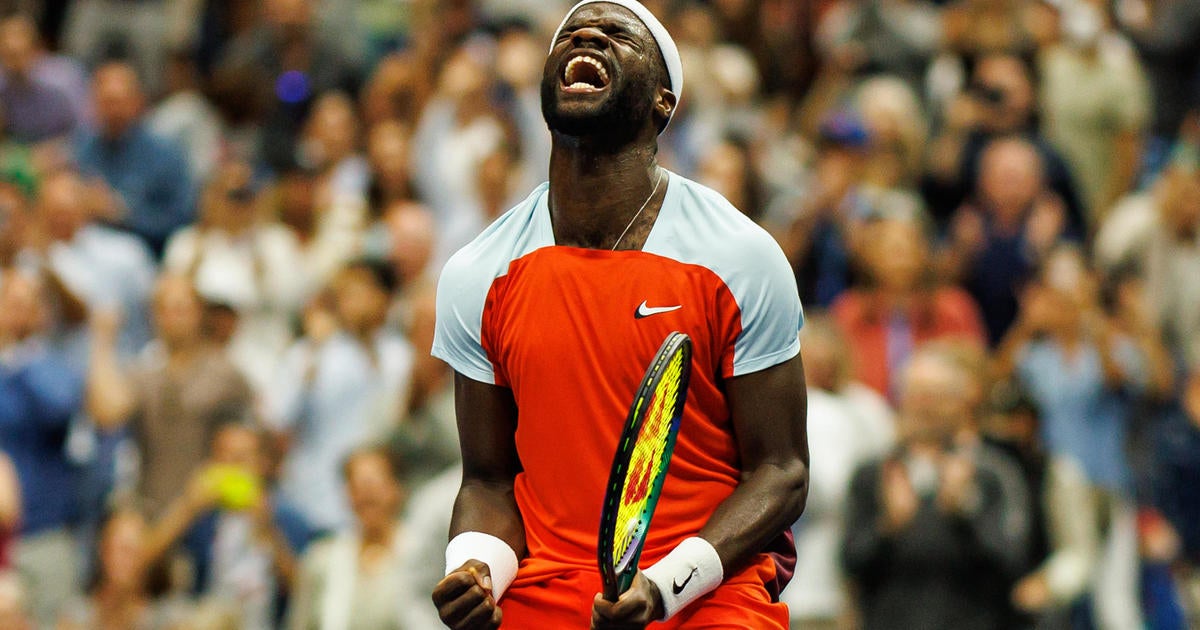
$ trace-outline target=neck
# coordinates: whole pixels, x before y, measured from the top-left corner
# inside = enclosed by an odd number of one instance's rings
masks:
[[[390,546],[395,530],[393,523],[384,523],[373,526],[366,527],[362,530],[361,535],[362,544],[364,547],[371,546]]]
[[[135,604],[138,598],[138,593],[137,588],[132,585],[121,585],[107,582],[98,589],[97,595],[97,599],[109,608],[116,607],[124,607]]]
[[[587,141],[555,133],[550,165],[549,203],[556,239],[560,244],[599,248],[611,248],[619,236],[650,196],[660,175],[655,157],[657,147],[655,142],[639,141],[614,150],[606,150]],[[648,204],[643,216],[654,216],[657,211]],[[666,189],[661,182],[656,198]]]
[[[169,361],[174,364],[186,363],[195,355],[201,344],[199,338],[195,337],[189,337],[163,342],[166,348]]]

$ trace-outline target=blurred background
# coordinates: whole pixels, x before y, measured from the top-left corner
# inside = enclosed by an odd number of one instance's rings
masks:
[[[533,0],[0,0],[0,627],[14,629],[439,628],[427,595],[441,575],[450,507],[458,484],[458,451],[449,368],[430,358],[436,278],[445,259],[547,176],[550,140],[539,111],[538,83],[549,38],[569,3]],[[807,511],[795,526],[798,570],[786,594],[796,629],[1186,628],[1200,625],[1200,417],[1200,3],[1193,0],[649,0],[681,47],[688,84],[674,122],[661,138],[660,162],[719,191],[776,237],[793,265],[808,319],[801,337],[810,390],[811,490]]]

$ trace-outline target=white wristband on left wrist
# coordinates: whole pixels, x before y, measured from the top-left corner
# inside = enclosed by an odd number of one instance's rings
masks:
[[[656,585],[662,598],[664,609],[664,620],[668,620],[688,605],[717,588],[724,579],[722,562],[716,551],[708,541],[698,537],[691,537],[683,541],[663,559],[643,571],[643,575]]]

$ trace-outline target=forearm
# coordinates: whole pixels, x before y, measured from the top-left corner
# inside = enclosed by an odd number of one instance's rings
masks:
[[[187,531],[199,516],[199,510],[185,496],[177,499],[169,505],[162,517],[150,528],[145,539],[145,566],[152,566],[166,554]]]
[[[742,569],[775,538],[791,526],[803,513],[808,493],[808,468],[799,460],[783,464],[765,464],[746,475],[735,491],[722,502],[698,535],[715,548],[721,559],[725,576],[729,577]]]
[[[115,348],[110,345],[94,344],[91,353],[91,359],[86,386],[86,407],[89,415],[96,424],[102,428],[109,429],[120,425],[129,415],[134,405],[134,395],[129,383],[118,364]]]
[[[281,584],[294,584],[298,578],[299,568],[296,556],[293,552],[289,543],[281,531],[272,524],[266,533],[266,540],[271,549],[274,567]]]
[[[516,502],[511,481],[492,481],[477,479],[464,479],[455,503],[450,529],[451,538],[465,532],[480,532],[496,537],[503,541],[512,549],[519,559],[525,555],[526,547],[524,526]]]
[[[1018,320],[1012,327],[1002,340],[996,352],[996,357],[993,362],[993,371],[995,378],[1002,380],[1010,378],[1016,370],[1017,357],[1033,336],[1033,332],[1028,325]]]
[[[1095,225],[1101,225],[1112,206],[1134,187],[1138,172],[1138,157],[1140,153],[1141,145],[1139,130],[1124,130],[1115,138],[1112,170],[1108,179],[1108,189],[1102,202],[1102,207],[1093,209],[1095,216]]]
[[[1173,361],[1169,352],[1161,341],[1156,330],[1148,329],[1138,333],[1135,338],[1135,342],[1145,358],[1146,363],[1148,392],[1152,397],[1162,400],[1169,399],[1174,390],[1175,377]]]

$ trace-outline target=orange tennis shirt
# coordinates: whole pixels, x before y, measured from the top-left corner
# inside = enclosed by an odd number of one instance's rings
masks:
[[[587,627],[594,593],[598,592],[597,543],[600,514],[611,463],[628,411],[649,362],[670,331],[683,331],[693,340],[693,370],[677,443],[640,565],[645,568],[699,530],[740,481],[739,452],[724,388],[725,379],[771,367],[797,355],[803,315],[791,269],[775,240],[714,191],[671,173],[663,206],[642,251],[604,251],[554,245],[545,183],[449,260],[439,282],[434,354],[473,380],[511,388],[519,411],[515,442],[523,471],[515,479],[515,498],[524,522],[528,552],[501,603],[507,627]],[[727,582],[745,590],[744,596],[773,607],[769,584],[780,575],[775,556],[764,553],[750,568]],[[545,585],[574,575],[574,588],[545,589]],[[511,619],[519,608],[539,617],[527,625]]]

